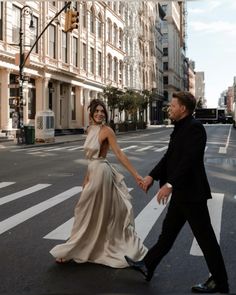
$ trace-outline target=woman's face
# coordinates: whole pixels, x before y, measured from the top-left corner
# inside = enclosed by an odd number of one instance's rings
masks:
[[[105,112],[103,107],[99,105],[96,108],[94,113],[92,117],[93,121],[97,124],[102,124],[103,120],[104,122],[105,116]]]

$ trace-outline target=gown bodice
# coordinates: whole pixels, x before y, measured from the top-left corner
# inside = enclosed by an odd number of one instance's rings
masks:
[[[101,146],[98,138],[101,127],[100,125],[91,125],[90,128],[84,144],[84,148],[85,154],[86,159],[90,160],[99,158]]]

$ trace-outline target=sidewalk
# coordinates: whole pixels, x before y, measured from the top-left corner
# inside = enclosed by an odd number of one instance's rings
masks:
[[[81,141],[85,139],[87,135],[83,134],[76,134],[74,135],[67,135],[55,136],[55,141],[53,142],[44,143],[42,142],[36,142],[33,144],[16,144],[18,143],[14,140],[2,141],[0,141],[0,145],[7,147],[14,146],[15,146],[19,148],[30,148],[42,146],[49,146],[63,144],[73,142]]]

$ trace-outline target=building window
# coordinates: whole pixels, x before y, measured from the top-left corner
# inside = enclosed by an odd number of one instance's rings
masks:
[[[19,43],[20,24],[20,12],[21,14],[20,8],[16,7],[18,6],[13,5],[12,18],[15,21],[12,21],[12,42],[15,43]]]
[[[112,40],[112,23],[110,19],[108,19],[108,42],[110,42],[111,44]]]
[[[168,81],[168,76],[164,76],[163,79],[164,86],[165,84],[166,86],[169,82]]]
[[[118,34],[118,29],[116,24],[114,24],[113,38],[113,42],[114,46],[117,46]]]
[[[82,11],[82,20],[83,28],[86,28],[86,26],[87,28],[86,23],[87,9],[86,4],[83,4]]]
[[[94,74],[94,64],[95,66],[94,59],[94,48],[90,47],[90,72]]]
[[[123,64],[121,60],[119,63],[119,83],[122,84],[123,80]]]
[[[75,67],[79,66],[78,65],[78,39],[75,37],[73,37],[72,53],[72,62]]]
[[[31,31],[30,40],[30,46],[34,46],[33,45],[35,42],[38,36],[38,18],[34,16],[33,17],[33,23],[35,28],[33,28],[35,29]],[[38,41],[35,46],[32,51],[32,52],[36,53],[40,52],[38,50]]]
[[[102,54],[99,50],[98,52],[98,75],[101,76],[102,76]]]
[[[68,62],[67,51],[68,51],[67,48],[67,34],[66,32],[62,32],[62,60],[65,64],[66,63]]]
[[[102,36],[102,18],[100,14],[99,13],[98,22],[97,28],[98,32],[98,38],[100,38],[101,40]]]
[[[112,58],[110,54],[108,56],[108,79],[111,80],[112,70]]]
[[[122,49],[123,49],[123,32],[120,28],[119,30],[119,48]]]
[[[56,30],[55,26],[51,25],[49,27],[49,55],[50,57],[55,59],[56,57],[56,41],[55,43],[56,35]]]
[[[87,47],[85,43],[83,43],[82,46],[82,57],[83,61],[82,59],[83,70],[87,71],[86,70],[87,68],[86,65],[86,61],[87,51]]]
[[[95,32],[95,17],[93,8],[91,8],[90,17],[90,32],[94,34]]]
[[[163,48],[163,56],[168,56],[168,48]]]
[[[163,70],[167,71],[168,69],[168,62],[164,62],[163,65]]]
[[[76,120],[76,91],[75,87],[72,87],[71,96],[71,118],[72,120]]]
[[[113,79],[116,83],[118,79],[118,62],[117,58],[114,58],[114,62],[113,75]]]
[[[3,2],[0,2],[0,40],[3,40]]]

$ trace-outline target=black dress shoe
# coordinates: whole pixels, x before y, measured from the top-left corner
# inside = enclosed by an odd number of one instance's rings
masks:
[[[137,271],[141,272],[145,278],[147,282],[151,280],[153,276],[153,272],[150,271],[146,266],[144,261],[143,260],[139,261],[133,261],[130,257],[126,256],[124,256],[127,262],[131,267]]]
[[[224,287],[221,287],[217,286],[215,282],[211,276],[205,283],[198,284],[192,287],[191,291],[194,293],[223,293],[227,294],[229,293],[229,289],[228,286]]]

